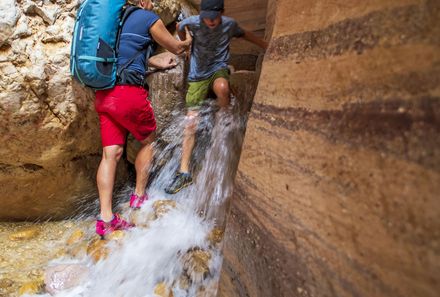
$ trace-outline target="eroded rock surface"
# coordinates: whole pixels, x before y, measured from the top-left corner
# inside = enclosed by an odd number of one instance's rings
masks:
[[[439,93],[440,63],[440,6],[438,1],[353,1],[319,2],[281,0],[269,1],[267,35],[271,40],[263,65],[256,95],[249,120],[225,237],[225,258],[219,296],[385,296],[437,296],[440,289],[440,215],[440,149]]]
[[[69,72],[70,39],[77,5],[76,1],[67,1],[58,3],[30,1],[14,2],[19,19],[13,28],[13,32],[0,49],[0,124],[1,128],[0,139],[2,145],[0,149],[0,203],[4,206],[0,211],[0,219],[59,218],[74,212],[78,201],[87,201],[94,197],[94,177],[100,154],[100,141],[97,118],[93,109],[93,93],[72,81]]]

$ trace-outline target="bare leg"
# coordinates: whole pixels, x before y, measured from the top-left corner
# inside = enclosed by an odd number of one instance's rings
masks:
[[[110,221],[113,215],[112,208],[112,197],[114,184],[115,180],[117,164],[121,157],[123,152],[123,147],[119,145],[111,145],[103,148],[103,152],[102,157],[97,173],[97,183],[99,195],[100,203],[100,212],[101,218],[105,221]]]
[[[145,194],[145,189],[148,181],[149,175],[149,171],[151,163],[153,156],[153,143],[155,139],[156,134],[157,133],[153,132],[142,142],[142,146],[138,153],[135,161],[136,177],[136,183],[135,194],[139,197]]]
[[[217,97],[217,101],[220,108],[224,108],[228,106],[230,102],[230,89],[228,80],[222,77],[215,79],[214,83],[213,84],[213,90]]]
[[[192,152],[195,142],[195,131],[197,127],[197,121],[198,111],[188,111],[187,115],[188,119],[188,123],[185,127],[184,133],[184,137],[182,147],[182,157],[180,169],[180,172],[188,173],[189,171],[190,160]],[[221,108],[224,108],[228,106],[230,102],[230,95],[229,82],[224,78],[217,78],[213,84],[213,90],[217,97],[218,103]]]
[[[198,111],[188,111],[187,115],[188,121],[185,127],[184,133],[184,137],[182,147],[182,157],[180,169],[180,173],[181,172],[189,173],[189,168],[190,160],[192,152],[195,142],[195,132],[197,125],[197,121]]]

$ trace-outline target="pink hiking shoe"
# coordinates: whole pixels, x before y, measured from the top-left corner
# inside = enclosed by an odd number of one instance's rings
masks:
[[[149,195],[145,194],[140,197],[134,193],[130,195],[130,208],[137,209],[141,207],[144,202],[148,200],[148,196]]]
[[[126,230],[130,228],[134,227],[134,224],[131,224],[121,218],[119,214],[115,213],[114,217],[111,221],[107,223],[102,220],[98,219],[96,222],[96,233],[102,237],[114,231],[119,230]]]

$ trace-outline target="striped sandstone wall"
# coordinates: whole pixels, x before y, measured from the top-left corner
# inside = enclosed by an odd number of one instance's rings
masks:
[[[219,296],[277,297],[282,296],[330,296],[437,297],[440,291],[440,2],[436,0],[381,0],[359,1],[352,0],[314,1],[270,0],[268,11],[266,36],[272,41],[266,54],[248,125],[225,237],[225,259],[219,292]]]

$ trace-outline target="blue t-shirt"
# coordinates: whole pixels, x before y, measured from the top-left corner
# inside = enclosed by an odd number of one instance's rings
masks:
[[[190,81],[197,81],[207,79],[218,70],[226,68],[230,57],[229,50],[230,41],[234,37],[240,37],[244,35],[243,29],[239,27],[236,21],[230,17],[222,16],[222,21],[216,28],[212,29],[205,25],[202,19],[198,15],[189,17],[179,23],[179,31],[184,31],[186,25],[193,35],[193,41],[190,62],[190,69],[188,79]]]
[[[160,18],[156,14],[150,11],[142,9],[138,9],[130,14],[126,20],[121,31],[118,58],[118,68],[123,65],[135,56],[138,52],[143,50],[144,52],[137,57],[126,69],[134,70],[143,74],[146,72],[146,51],[147,47],[153,40],[150,34],[150,27]]]

